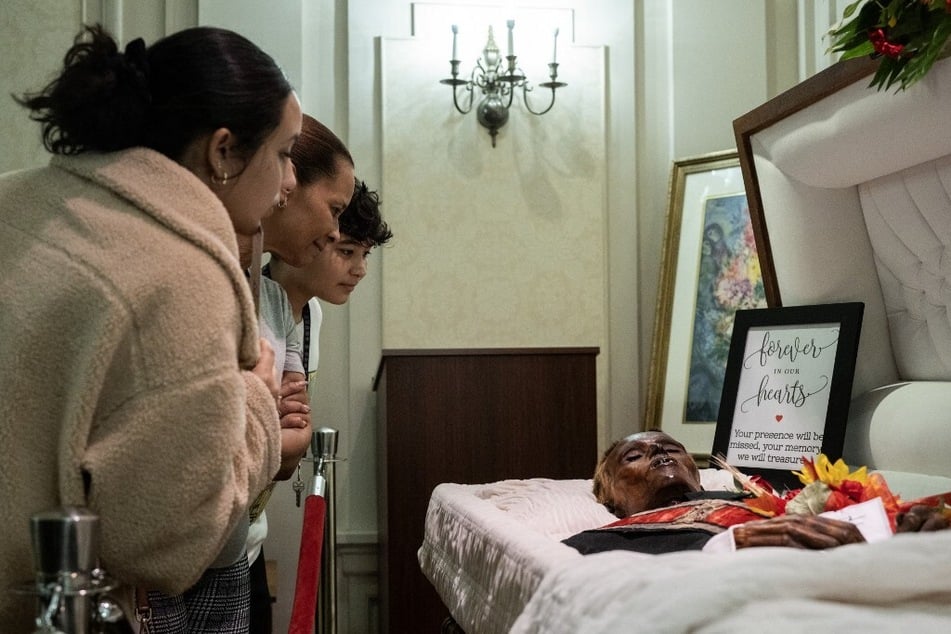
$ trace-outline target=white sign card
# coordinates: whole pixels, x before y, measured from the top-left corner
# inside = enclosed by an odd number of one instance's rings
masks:
[[[827,411],[840,329],[838,322],[808,326],[794,325],[750,328],[747,335],[733,416],[733,422],[726,460],[733,466],[784,469],[801,468],[803,455],[812,458],[821,453]]]
[[[821,452],[834,461],[841,457],[848,414],[864,303],[844,303],[743,310],[736,311],[712,454],[747,473],[761,475],[775,486],[796,486],[799,482],[793,473],[803,467],[803,458],[813,459]]]

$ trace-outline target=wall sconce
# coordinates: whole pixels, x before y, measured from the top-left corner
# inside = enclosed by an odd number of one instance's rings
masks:
[[[478,122],[488,129],[494,149],[498,131],[508,121],[508,111],[512,104],[516,90],[521,88],[524,103],[529,112],[536,115],[542,115],[550,111],[555,102],[555,90],[568,84],[557,81],[557,40],[559,29],[555,28],[552,61],[548,64],[550,80],[538,85],[543,88],[551,88],[551,101],[543,110],[535,111],[530,104],[528,94],[534,88],[517,65],[513,42],[514,20],[508,20],[507,67],[502,71],[502,58],[495,42],[492,27],[488,27],[488,39],[481,58],[477,60],[477,65],[472,71],[468,80],[458,79],[460,62],[457,58],[457,25],[452,25],[453,37],[451,67],[451,77],[439,81],[452,87],[453,93],[453,103],[458,112],[464,115],[472,111],[475,88],[480,88],[484,96],[478,104],[476,112]],[[462,98],[464,106],[460,105],[458,89],[462,85],[469,96]]]

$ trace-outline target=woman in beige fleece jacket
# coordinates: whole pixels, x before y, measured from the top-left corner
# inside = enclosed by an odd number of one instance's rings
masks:
[[[120,52],[110,36],[94,26],[78,36],[59,76],[43,90],[19,99],[42,125],[45,145],[54,155],[49,166],[0,176],[0,447],[0,514],[8,531],[0,543],[0,623],[4,632],[30,631],[34,609],[30,599],[6,591],[33,578],[28,520],[34,513],[65,505],[86,506],[100,516],[102,566],[122,583],[177,594],[192,586],[216,557],[239,522],[246,522],[248,502],[272,479],[280,463],[279,426],[274,398],[273,357],[262,351],[252,299],[237,256],[236,233],[254,233],[282,190],[296,185],[288,157],[302,121],[299,103],[284,75],[271,58],[241,36],[218,28],[187,29],[146,47],[137,39]]]

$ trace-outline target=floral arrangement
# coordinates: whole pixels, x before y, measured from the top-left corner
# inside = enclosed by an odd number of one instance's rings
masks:
[[[869,473],[865,466],[853,471],[841,458],[832,463],[825,454],[819,454],[815,460],[803,457],[803,470],[795,472],[803,487],[780,493],[759,476],[747,476],[728,464],[722,457],[712,457],[710,461],[732,473],[736,482],[752,496],[744,503],[767,516],[774,516],[786,514],[815,515],[828,511],[833,511],[880,497],[894,532],[897,514],[905,511],[914,503],[923,503],[939,508],[951,520],[951,507],[946,506],[941,496],[906,502],[890,490],[884,478],[879,473]]]
[[[857,0],[845,8],[842,22],[829,32],[831,39],[830,52],[842,52],[841,60],[869,55],[881,59],[871,84],[880,90],[888,88],[897,83],[900,90],[904,90],[923,77],[942,53],[951,31],[951,0]]]

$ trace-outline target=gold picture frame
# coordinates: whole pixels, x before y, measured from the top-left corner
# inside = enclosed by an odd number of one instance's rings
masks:
[[[660,279],[654,327],[645,419],[645,427],[660,429],[682,442],[687,450],[703,461],[708,458],[712,449],[732,329],[732,320],[736,310],[766,307],[766,300],[737,151],[722,151],[674,161],[671,173]]]

